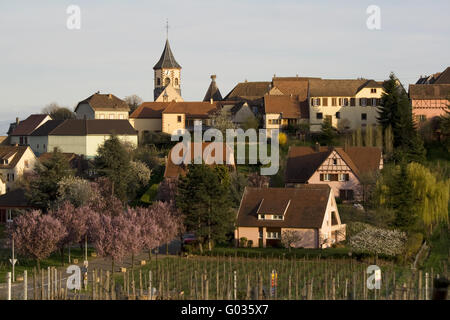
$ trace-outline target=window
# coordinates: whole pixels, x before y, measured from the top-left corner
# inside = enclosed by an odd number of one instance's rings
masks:
[[[179,83],[178,78],[175,78],[175,82],[174,80],[175,84],[175,86],[178,86]]]
[[[164,85],[167,86],[170,84],[170,77],[169,79],[168,77],[164,79]]]
[[[47,145],[43,144],[43,148],[45,151],[46,146]]]
[[[337,165],[337,158],[333,158],[333,165]]]
[[[109,117],[109,119],[114,119],[114,114],[110,114]]]
[[[25,144],[28,144],[28,140],[27,137],[24,137],[25,141]]]
[[[329,174],[324,174],[323,177],[323,181],[331,181],[331,175]]]
[[[281,238],[280,233],[281,232],[267,232],[266,238],[269,239],[279,239]]]
[[[11,174],[12,177],[12,181],[14,181],[14,174]]]
[[[372,106],[375,106],[373,107],[377,106],[377,100],[379,99],[374,98],[370,99],[372,100]]]
[[[119,119],[124,119],[124,115],[122,114],[120,114],[119,117]]]
[[[367,98],[360,98],[360,106],[364,106],[363,107],[367,106]]]
[[[320,98],[312,98],[311,100],[311,104],[314,106],[320,106]]]
[[[22,146],[24,143],[24,141],[22,135],[19,139],[20,142],[19,142]]]
[[[332,98],[332,106],[336,106],[337,104],[337,98]]]
[[[349,181],[349,174],[340,173],[339,175],[338,173],[338,181],[342,182],[345,181]]]
[[[376,93],[377,91],[377,89],[375,88],[371,88],[371,93]]]
[[[182,122],[182,116],[177,116],[177,121],[178,123]]]
[[[341,118],[340,113],[341,112],[336,112],[336,116],[335,114],[336,118],[336,119],[340,119]]]
[[[100,119],[105,119],[105,115],[104,114],[100,114]]]
[[[161,80],[158,76],[157,81],[157,85],[160,86],[161,84]]]
[[[265,220],[265,214],[259,214],[258,217],[259,220]]]
[[[37,149],[39,149],[39,144],[37,144]]]
[[[353,190],[349,189],[340,189],[340,199],[343,200],[353,200]]]
[[[356,99],[354,98],[350,98],[350,106],[355,106],[356,104]]]
[[[362,113],[361,116],[361,120],[362,120],[366,121],[367,119],[367,114],[366,113]]]
[[[283,220],[283,216],[281,215],[273,215],[273,220]]]
[[[328,98],[322,98],[322,102],[323,106],[328,106]]]
[[[316,113],[316,119],[323,119],[323,113]]]
[[[348,106],[349,103],[348,98],[339,98],[339,105],[342,106]]]
[[[261,230],[259,230],[259,238],[262,239],[263,237],[263,231]]]
[[[24,165],[27,169],[29,167],[29,163],[28,160],[26,160],[24,161]]]
[[[425,122],[427,119],[426,115],[417,115],[416,118],[417,121],[420,122]]]

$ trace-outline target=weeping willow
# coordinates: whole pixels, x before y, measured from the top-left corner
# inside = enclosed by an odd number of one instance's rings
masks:
[[[418,215],[425,226],[428,229],[432,230],[432,226],[438,223],[443,222],[448,224],[448,206],[450,186],[450,180],[439,180],[429,169],[418,163],[410,163],[407,168],[408,175],[412,184],[414,192],[418,200],[417,203],[416,208]]]
[[[407,171],[408,181],[404,183],[411,183],[413,192],[414,204],[411,208],[413,214],[417,214],[421,223],[427,232],[432,232],[434,226],[440,223],[449,223],[448,208],[450,188],[450,179],[441,180],[426,167],[420,164],[414,162],[407,165]],[[400,166],[398,165],[389,170],[385,171],[383,175],[378,180],[376,186],[376,198],[379,205],[390,208],[394,202],[398,201],[394,195],[394,189],[398,183],[398,179],[400,171]]]

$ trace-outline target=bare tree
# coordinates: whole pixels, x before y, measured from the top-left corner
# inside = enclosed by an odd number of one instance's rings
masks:
[[[142,104],[143,100],[142,98],[135,94],[134,94],[124,98],[124,101],[129,105],[130,109],[130,114],[135,111],[140,104]]]

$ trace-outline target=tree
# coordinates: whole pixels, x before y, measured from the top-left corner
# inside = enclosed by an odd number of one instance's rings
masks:
[[[32,210],[34,211],[24,213],[15,218],[12,227],[9,229],[10,235],[14,240],[15,247],[19,253],[36,260],[38,269],[40,272],[40,261],[46,258],[57,249],[58,243],[66,236],[67,232],[64,226],[56,219],[50,215],[43,215],[40,210]]]
[[[90,215],[94,214],[92,210],[88,206],[78,207],[74,207],[70,202],[66,201],[56,209],[48,213],[57,220],[66,228],[66,232],[65,236],[61,238],[58,244],[61,254],[62,264],[64,264],[64,248],[69,245],[75,244],[80,242],[87,233],[88,229],[88,225],[87,222]],[[70,254],[69,259],[70,261]]]
[[[299,231],[295,230],[283,230],[281,237],[281,241],[283,245],[289,249],[290,252],[291,248],[291,247],[295,247],[299,245],[299,244],[303,238],[302,234]]]
[[[160,166],[161,165],[161,161],[159,158],[159,152],[157,148],[153,145],[139,145],[138,147],[134,149],[132,155],[132,159],[135,161],[140,161],[146,164],[148,168],[152,170]]]
[[[226,135],[226,130],[229,129],[235,129],[236,126],[234,124],[231,119],[231,113],[223,109],[221,109],[213,114],[211,118],[212,126],[222,132],[224,138]]]
[[[157,193],[156,198],[157,201],[168,202],[170,201],[175,202],[177,196],[178,186],[178,179],[174,179],[166,178],[159,184]]]
[[[448,206],[450,182],[449,179],[439,177],[432,173],[429,169],[418,163],[411,163],[398,165],[393,167],[389,166],[383,169],[383,174],[377,182],[377,204],[387,208],[393,209],[395,213],[394,225],[404,230],[421,230],[430,235],[434,226],[442,222],[448,223]]]
[[[91,183],[84,179],[74,176],[65,176],[58,182],[57,197],[55,204],[57,206],[67,202],[71,203],[75,207],[80,207],[89,204],[95,196],[94,191],[91,187]]]
[[[148,186],[150,181],[151,171],[144,162],[138,161],[130,161],[130,177],[128,185],[128,193],[131,198],[135,198],[137,194],[143,193],[143,189]]]
[[[166,244],[166,253],[168,254],[168,244],[184,231],[183,222],[183,216],[179,210],[175,206],[173,202],[164,202],[156,201],[151,207],[150,214],[151,220],[155,221],[155,223],[162,232],[159,235],[158,241],[160,245]]]
[[[55,148],[49,159],[37,163],[34,168],[35,174],[30,179],[30,187],[26,194],[32,204],[43,209],[48,209],[57,198],[58,194],[58,183],[64,178],[72,175],[74,170],[71,168],[67,159],[59,150]]]
[[[232,201],[233,206],[234,208],[238,208],[240,204],[244,190],[248,183],[247,178],[244,174],[236,170],[230,176],[231,180],[230,189],[230,194]]]
[[[260,188],[267,187],[269,186],[270,178],[267,176],[263,176],[257,173],[258,172],[253,172],[248,175],[248,185],[249,187]]]
[[[56,102],[53,102],[48,105],[44,108],[42,109],[42,113],[50,115],[50,117],[54,120],[60,120],[73,119],[76,117],[74,112],[73,112],[69,109],[68,108],[59,106]]]
[[[367,147],[372,147],[373,145],[373,127],[374,126],[370,125],[366,127],[365,134],[364,145]]]
[[[105,141],[103,145],[99,146],[95,160],[95,165],[100,175],[108,177],[112,184],[112,194],[116,195],[123,202],[127,201],[129,192],[128,185],[132,177],[131,166],[130,162],[131,158],[129,153],[117,136],[113,135]]]
[[[251,129],[258,130],[260,123],[259,119],[256,117],[249,116],[242,124],[241,126],[244,131]]]
[[[102,213],[107,215],[116,216],[121,214],[124,208],[122,202],[117,198],[113,192],[113,185],[111,181],[106,177],[98,177],[95,181],[90,183],[90,185],[92,192],[92,198],[90,199],[89,206],[91,209],[97,213]]]
[[[132,208],[127,208],[123,214],[123,220],[126,221],[122,227],[126,230],[124,240],[124,245],[128,254],[131,254],[131,268],[133,272],[135,263],[134,258],[138,254],[143,250],[145,242],[144,241],[144,235],[143,228],[145,215],[139,215],[136,209]]]
[[[133,112],[142,104],[143,100],[138,96],[134,94],[126,97],[125,97],[124,101],[127,103],[130,108],[130,110],[129,114],[131,114]]]
[[[320,143],[324,145],[332,146],[335,142],[336,138],[336,134],[335,130],[332,126],[331,121],[327,119],[325,119],[322,124],[321,127],[321,132],[319,138]]]
[[[445,115],[440,116],[440,124],[439,124],[441,132],[442,137],[442,141],[445,146],[450,153],[450,99],[449,102],[445,111]]]
[[[202,244],[207,242],[210,251],[214,241],[218,241],[225,240],[227,234],[233,230],[234,215],[231,209],[231,203],[229,191],[229,185],[226,181],[222,181],[218,172],[213,168],[204,164],[199,165],[189,165],[186,177],[180,178],[178,189],[177,205],[185,216],[185,225],[187,230],[195,233],[199,241],[201,252],[203,249]]]
[[[423,162],[425,155],[425,150],[423,146],[423,142],[417,132],[415,126],[412,115],[412,109],[410,101],[406,92],[398,80],[392,72],[389,79],[384,82],[384,92],[382,95],[378,119],[379,123],[386,129],[391,125],[393,136],[394,160],[398,162],[405,161],[410,161]]]

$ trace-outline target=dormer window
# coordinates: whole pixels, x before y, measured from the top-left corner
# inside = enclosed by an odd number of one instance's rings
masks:
[[[258,219],[261,220],[265,220],[265,215],[263,214],[258,214]]]
[[[375,88],[371,88],[371,93],[376,93],[377,91],[377,89]]]

